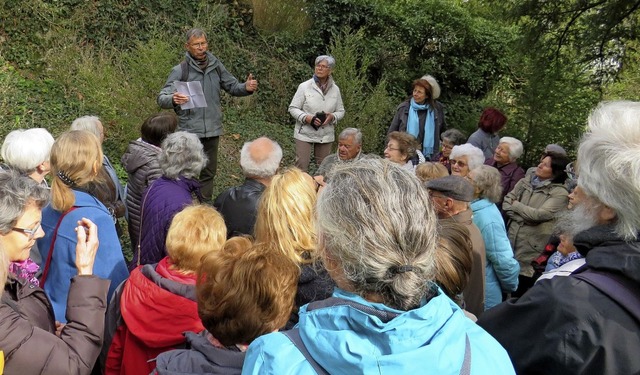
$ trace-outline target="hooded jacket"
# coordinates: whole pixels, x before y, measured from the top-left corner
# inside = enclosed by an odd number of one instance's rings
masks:
[[[181,177],[173,180],[163,176],[151,184],[142,197],[141,220],[141,228],[140,249],[134,244],[134,252],[132,260],[129,264],[129,269],[133,270],[138,264],[138,255],[140,258],[140,265],[157,263],[166,256],[165,240],[173,217],[186,206],[195,202],[202,202],[203,198],[200,192],[200,184],[197,180]]]
[[[486,310],[502,302],[502,292],[512,292],[516,290],[518,285],[518,276],[520,269],[519,264],[515,258],[506,231],[501,215],[495,204],[484,198],[472,202],[471,207],[473,214],[473,221],[480,231],[485,244],[486,256],[485,291],[485,310]]]
[[[404,312],[388,308],[382,304],[369,302],[354,294],[336,288],[334,297],[356,302],[374,309],[393,312],[401,314],[384,324],[380,318],[348,305],[331,306],[308,311],[305,306],[301,311],[299,328],[302,341],[312,357],[331,374],[422,374],[426,373],[441,374],[459,374],[464,360],[465,346],[465,337],[469,337],[471,358],[471,374],[514,374],[513,368],[506,352],[493,338],[464,315],[457,305],[441,292],[418,308]],[[272,333],[260,337],[251,344],[247,353],[242,374],[316,374],[302,354],[283,333]]]
[[[245,358],[245,353],[238,350],[218,348],[212,345],[206,338],[207,332],[204,331],[199,334],[192,332],[186,332],[185,335],[190,350],[173,350],[159,355],[156,361],[156,370],[152,374],[165,375],[211,374],[214,375],[237,375],[241,374],[243,362]]]
[[[63,219],[58,229],[48,274],[43,288],[50,300],[54,310],[56,320],[65,323],[68,292],[70,287],[70,281],[77,273],[75,262],[77,238],[75,230],[78,221],[84,217],[94,222],[98,228],[99,247],[95,259],[93,274],[97,276],[111,281],[107,298],[108,301],[116,287],[128,277],[129,273],[127,269],[120,243],[112,217],[104,205],[95,197],[82,191],[73,190],[75,198],[74,207],[78,208],[68,213]],[[48,205],[42,210],[42,228],[45,232],[45,236],[37,240],[42,259],[40,266],[43,271],[47,259],[57,223],[62,214]]]
[[[163,88],[157,98],[157,102],[160,107],[166,109],[174,109],[179,119],[179,130],[190,132],[201,138],[219,136],[223,134],[222,123],[223,116],[220,101],[220,93],[221,89],[233,96],[247,96],[252,93],[247,91],[244,83],[239,82],[232,74],[228,72],[220,60],[211,53],[207,51],[208,64],[203,71],[190,54],[186,51],[185,56],[189,69],[187,81],[199,81],[202,87],[207,106],[202,108],[196,108],[184,110],[178,105],[174,105],[172,96],[176,90],[174,82],[180,80],[182,76],[181,64],[174,66]]]
[[[105,374],[147,374],[155,368],[155,362],[150,360],[156,358],[159,354],[172,349],[184,347],[185,339],[182,332],[189,331],[201,332],[204,328],[198,315],[194,284],[183,284],[163,277],[156,270],[157,265],[145,265],[135,269],[124,286],[120,300],[120,312],[123,323],[117,329],[107,355]]]
[[[640,322],[616,302],[588,283],[571,276],[557,276],[550,279],[540,280],[519,299],[512,299],[488,311],[477,322],[490,333],[507,349],[518,373],[527,374],[640,374]],[[640,289],[640,244],[637,240],[626,242],[616,235],[611,226],[597,226],[577,234],[574,239],[574,244],[580,254],[586,257],[586,266],[591,269],[610,272],[627,277]]]
[[[568,192],[564,185],[546,180],[539,187],[534,188],[531,181],[534,176],[535,167],[528,169],[526,176],[518,182],[514,188],[505,198],[502,206],[505,213],[509,218],[507,229],[510,242],[514,250],[515,256],[520,264],[520,275],[532,277],[534,272],[531,262],[541,253],[553,231],[556,213],[566,208],[568,201]]]
[[[122,164],[128,174],[126,205],[128,212],[128,230],[130,235],[131,243],[133,247],[137,246],[140,233],[140,220],[142,200],[142,196],[144,192],[152,182],[159,178],[162,174],[158,159],[161,149],[140,139],[135,141],[130,142],[126,151],[121,159]]]

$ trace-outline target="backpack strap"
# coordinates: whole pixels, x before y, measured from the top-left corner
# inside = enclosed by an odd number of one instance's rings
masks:
[[[624,309],[640,323],[640,285],[632,280],[622,275],[607,271],[597,270],[584,266],[573,272],[572,277],[579,279],[589,284],[607,296],[614,301]]]
[[[67,214],[78,208],[74,205],[61,215],[57,223],[53,232],[52,239],[46,261],[44,269],[42,275],[40,279],[40,288],[44,289],[44,287],[48,274],[52,258],[52,255],[54,251],[56,239],[57,239],[58,230],[60,226],[62,221]]]
[[[294,329],[282,332],[294,345],[298,349],[315,371],[319,375],[330,375],[311,355],[304,344],[301,338],[299,328],[294,328]]]
[[[186,59],[185,59],[180,62],[181,71],[181,77],[180,81],[186,82],[188,80],[189,72],[189,65]]]

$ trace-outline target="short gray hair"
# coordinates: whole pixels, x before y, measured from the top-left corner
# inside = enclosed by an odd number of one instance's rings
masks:
[[[34,203],[40,210],[49,200],[49,194],[48,190],[40,185],[32,179],[21,175],[14,171],[4,171],[0,173],[0,214],[0,234],[5,235],[10,232],[24,212],[26,207],[30,203]]]
[[[615,231],[626,240],[637,240],[640,227],[640,102],[622,101],[600,103],[588,118],[588,128],[580,143],[578,150],[578,163],[580,167],[580,173],[578,184],[587,195],[596,199],[614,211],[617,217]]]
[[[518,159],[522,154],[524,150],[523,145],[521,141],[515,138],[511,137],[503,137],[499,139],[499,143],[506,143],[509,147],[509,158],[512,162]]]
[[[338,139],[345,139],[348,137],[353,137],[356,144],[361,145],[362,145],[362,141],[363,135],[361,131],[359,129],[355,128],[344,128],[339,135]]]
[[[78,118],[73,121],[70,127],[70,130],[83,130],[88,131],[95,135],[100,141],[103,135],[101,130],[98,125],[102,123],[99,117],[91,115],[86,115],[88,116],[83,116]]]
[[[467,161],[470,171],[478,167],[484,163],[485,160],[483,151],[471,144],[465,142],[465,144],[453,146],[449,159],[455,159],[460,156],[467,156]]]
[[[501,175],[497,168],[486,165],[481,165],[470,172],[473,183],[480,193],[480,198],[485,198],[494,203],[498,203],[502,198],[502,192]]]
[[[20,129],[10,132],[6,137],[2,145],[0,153],[5,163],[9,166],[25,174],[30,174],[43,162],[49,160],[51,149],[54,142],[54,138],[46,129],[40,128],[33,128],[31,129]]]
[[[349,283],[360,296],[372,293],[380,295],[385,305],[400,310],[407,310],[418,307],[422,298],[427,296],[436,272],[434,262],[437,240],[437,220],[427,192],[413,174],[386,160],[370,158],[336,165],[332,171],[332,177],[326,188],[319,194],[317,205],[317,229],[324,258],[335,260]]]
[[[333,69],[335,66],[335,62],[336,64],[335,58],[329,55],[319,55],[315,60],[315,65],[318,65],[320,62],[325,61],[326,61],[330,69]]]
[[[202,29],[198,28],[193,28],[188,30],[185,34],[186,42],[188,43],[192,37],[200,38],[201,37],[207,38],[206,34]]]
[[[268,138],[257,138],[259,139],[244,144],[241,150],[240,157],[240,163],[245,177],[268,178],[276,174],[281,162],[283,155],[283,151],[278,143]],[[254,159],[250,150],[255,141],[264,139],[270,142],[272,148],[268,153],[260,155],[261,159]]]
[[[176,179],[179,177],[193,178],[198,176],[207,162],[207,158],[203,150],[202,144],[196,135],[184,131],[180,131],[168,135],[161,145],[162,150],[159,156],[159,164],[164,176],[171,179]]]
[[[467,139],[467,138],[462,132],[457,129],[453,128],[452,128],[443,132],[440,137],[441,140],[447,140],[451,142],[454,146],[466,143]]]

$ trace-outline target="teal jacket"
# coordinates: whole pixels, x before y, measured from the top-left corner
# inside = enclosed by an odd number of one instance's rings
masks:
[[[520,270],[520,266],[514,255],[506,230],[503,219],[500,212],[495,204],[486,199],[475,200],[471,204],[471,208],[473,212],[473,222],[479,228],[485,244],[486,255],[485,290],[485,310],[486,310],[502,302],[502,292],[512,292],[516,290],[518,286],[518,277]]]
[[[299,327],[301,338],[313,358],[331,374],[459,374],[463,363],[466,337],[470,339],[471,361],[471,374],[515,374],[511,362],[505,350],[487,333],[464,315],[457,305],[441,292],[421,307],[404,312],[388,308],[381,304],[369,302],[354,294],[337,289],[332,296],[352,301],[379,310],[391,311],[400,315],[386,323],[375,317],[353,307],[345,305],[328,307],[307,311],[307,306],[301,307]],[[283,333],[271,333],[258,338],[250,346],[245,358],[242,374],[316,374],[301,353]]]

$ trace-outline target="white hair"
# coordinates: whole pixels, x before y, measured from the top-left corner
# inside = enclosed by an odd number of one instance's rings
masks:
[[[266,155],[260,155],[266,157],[257,160],[252,157],[251,148],[255,141],[247,142],[242,147],[240,155],[240,164],[244,174],[247,177],[264,178],[268,178],[275,175],[280,165],[284,153],[278,143],[270,139],[266,138],[270,141],[272,148]]]
[[[29,174],[35,170],[41,163],[49,160],[51,150],[54,140],[53,136],[45,129],[41,128],[34,128],[30,129],[20,129],[12,131],[6,137],[2,145],[0,152],[2,158],[7,165],[25,174]]]
[[[483,151],[471,144],[467,143],[465,144],[453,146],[449,159],[456,159],[461,156],[467,156],[467,163],[470,171],[484,164],[485,159]]]
[[[362,296],[372,293],[379,295],[387,306],[402,310],[407,310],[419,306],[421,300],[429,293],[430,281],[434,281],[436,272],[434,263],[437,241],[437,220],[427,192],[415,176],[394,163],[380,159],[367,159],[336,165],[332,171],[332,177],[326,188],[320,193],[317,204],[317,218],[316,223],[321,243],[319,247],[325,259],[335,260],[350,285]]]
[[[203,146],[196,135],[184,131],[180,131],[168,135],[163,141],[161,145],[162,150],[159,156],[159,165],[162,170],[165,177],[172,179],[176,179],[182,176],[188,178],[193,178],[198,176],[206,164],[207,158],[203,150]]]
[[[320,62],[325,61],[326,61],[329,68],[332,69],[336,66],[335,65],[336,62],[334,57],[329,55],[319,55],[315,60],[315,65],[318,65]]]
[[[616,226],[616,232],[626,240],[637,240],[640,227],[640,102],[622,101],[600,103],[591,114],[588,120],[588,129],[581,141],[578,151],[578,163],[580,167],[579,185],[587,195],[595,198],[614,211],[617,217]]]
[[[101,122],[98,116],[88,115],[87,116],[83,116],[75,119],[70,126],[70,130],[83,130],[88,131],[94,134],[98,139],[98,140],[102,140],[103,136],[103,129],[102,132],[100,128]]]
[[[517,160],[522,154],[524,150],[523,145],[521,141],[515,138],[511,137],[503,137],[499,139],[499,143],[504,143],[508,145],[509,149],[509,158],[511,162]]]
[[[361,131],[359,129],[355,128],[346,128],[340,132],[338,139],[340,140],[345,139],[348,137],[353,137],[355,143],[359,145],[362,145],[362,141],[363,135]]]

